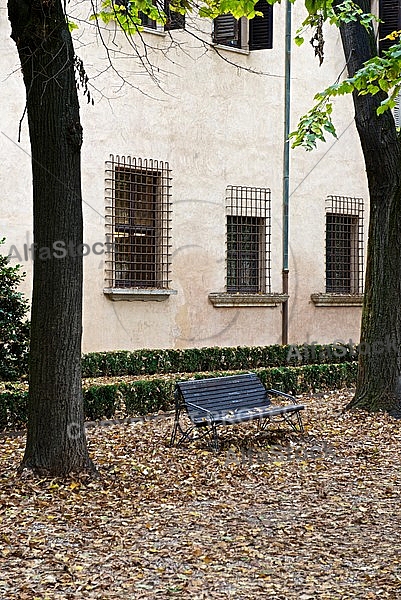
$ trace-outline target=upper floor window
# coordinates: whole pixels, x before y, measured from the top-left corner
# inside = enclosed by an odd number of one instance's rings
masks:
[[[329,196],[326,200],[326,292],[330,293],[351,294],[363,294],[363,199],[337,196]]]
[[[185,15],[179,13],[172,10],[171,9],[169,0],[156,0],[155,4],[165,13],[167,20],[164,26],[160,26],[160,31],[169,31],[177,29],[185,29]],[[141,19],[141,23],[143,27],[150,29],[159,30],[159,26],[156,21],[152,20],[149,16],[143,13],[139,13]]]
[[[227,280],[226,284],[227,292],[258,293],[270,293],[270,240],[271,236],[270,199],[270,189],[230,186],[227,189]]]
[[[111,258],[106,263],[106,278],[110,288],[150,288],[167,289],[169,282],[170,252],[170,171],[167,163],[122,157],[112,157],[107,170],[110,176],[108,180],[109,202],[107,218],[108,238]]]
[[[164,26],[164,31],[169,31],[179,29],[185,29],[185,15],[171,10],[170,3],[166,0],[164,9],[167,19],[167,20]]]
[[[257,16],[248,21],[245,17],[238,20],[230,14],[225,14],[218,17],[214,20],[213,42],[219,44],[237,48],[250,50],[271,49],[273,46],[273,7],[264,0],[259,0],[255,5],[255,10],[263,13],[263,16]]]

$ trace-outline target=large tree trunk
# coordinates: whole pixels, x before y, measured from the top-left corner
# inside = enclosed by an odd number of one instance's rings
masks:
[[[391,111],[377,117],[376,109],[385,96],[379,93],[375,96],[354,94],[355,120],[364,156],[370,196],[370,217],[364,302],[361,327],[361,341],[357,384],[355,396],[347,408],[360,408],[371,411],[384,410],[401,419],[401,360],[400,356],[401,342],[401,162],[400,144]],[[376,54],[375,41],[360,24],[353,22],[341,26],[342,41],[350,77],[354,75],[364,62]],[[369,3],[359,0],[359,4],[366,13],[371,9]]]
[[[13,38],[17,46],[27,93],[27,110],[32,154],[34,233],[35,253],[31,321],[28,428],[27,444],[21,468],[28,468],[40,474],[64,475],[70,472],[91,471],[93,467],[88,455],[84,426],[81,373],[82,289],[82,244],[83,232],[80,169],[80,152],[82,141],[82,132],[74,73],[74,50],[60,0],[9,0],[8,6]]]

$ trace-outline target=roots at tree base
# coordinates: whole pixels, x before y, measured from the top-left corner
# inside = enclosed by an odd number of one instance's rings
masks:
[[[387,392],[383,394],[377,393],[373,395],[363,394],[355,395],[353,399],[345,406],[345,411],[358,409],[366,411],[370,413],[379,412],[386,412],[391,416],[397,419],[401,419],[401,398],[396,395]]]
[[[76,475],[87,475],[95,478],[99,477],[99,474],[94,463],[91,459],[84,460],[81,464],[74,465],[69,468],[65,467],[61,464],[52,466],[44,465],[39,461],[32,459],[24,459],[18,468],[18,474],[20,475],[24,472],[28,471],[39,477],[66,477]]]

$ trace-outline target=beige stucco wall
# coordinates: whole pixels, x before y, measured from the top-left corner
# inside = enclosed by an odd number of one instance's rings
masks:
[[[317,151],[307,152],[298,149],[292,150],[291,177],[291,231],[290,236],[292,272],[291,281],[290,330],[289,337],[292,342],[312,341],[316,340],[327,343],[339,340],[359,339],[361,307],[317,307],[311,302],[310,293],[325,292],[325,200],[328,195],[359,197],[364,198],[364,226],[365,258],[369,211],[367,183],[362,153],[353,118],[354,113],[351,97],[337,99],[334,103],[334,121],[338,136],[337,141],[328,135],[326,144],[319,144]],[[300,49],[304,55],[294,62],[292,89],[293,93],[292,111],[294,127],[299,114],[304,114],[309,106],[314,93],[323,89],[325,85],[334,83],[340,75],[346,76],[344,57],[339,34],[326,29],[325,59],[321,68],[317,67],[317,59],[311,59],[309,43]],[[302,81],[303,69],[308,69],[308,86]]]
[[[143,33],[144,40],[151,46],[169,51],[163,54],[148,47],[148,60],[157,83],[147,74],[122,36],[104,28],[101,36],[118,51],[110,54],[119,75],[108,68],[107,55],[93,26],[77,31],[76,47],[93,84],[94,107],[82,100],[84,139],[82,158],[85,240],[88,245],[105,241],[105,163],[111,154],[155,159],[169,162],[172,173],[172,288],[178,292],[163,302],[112,302],[104,296],[104,257],[92,253],[85,257],[84,322],[83,351],[156,347],[181,347],[219,345],[251,345],[281,342],[281,307],[215,308],[208,299],[208,293],[225,291],[225,190],[228,185],[269,187],[272,199],[272,291],[281,292],[282,222],[284,55],[284,6],[274,6],[274,49],[246,54],[221,48],[221,56],[185,31],[172,32],[172,36]],[[350,98],[339,100],[335,118],[339,137],[309,154],[299,149],[291,152],[289,341],[294,342],[358,339],[360,308],[315,308],[309,294],[324,291],[324,246],[325,200],[327,195],[361,196],[368,200],[362,156],[353,123]],[[0,67],[3,92],[2,134],[1,143],[2,232],[18,249],[32,240],[29,146],[26,122],[22,126],[21,144],[17,144],[18,126],[24,105],[24,93],[14,49],[4,17],[0,24],[1,45],[5,47]],[[292,126],[310,106],[314,93],[335,80],[345,66],[338,33],[327,32],[325,64],[320,68],[309,45],[292,50]],[[197,35],[210,42],[211,23],[194,21]],[[28,274],[24,289],[29,293],[31,282],[31,262],[21,261]],[[303,17],[299,8],[294,13],[294,30]]]

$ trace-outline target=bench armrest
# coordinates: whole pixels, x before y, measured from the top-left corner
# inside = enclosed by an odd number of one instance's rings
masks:
[[[208,410],[193,403],[187,401],[187,402],[184,403],[188,406],[190,406],[204,412],[209,413],[207,414],[212,415],[212,412]]]
[[[271,393],[288,399],[292,401],[294,403],[295,400],[296,402],[296,398],[293,396],[277,390],[273,389],[270,389],[266,390],[267,393]]]

